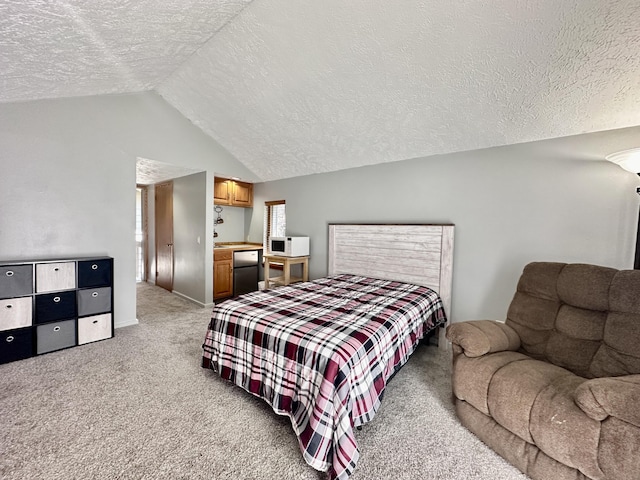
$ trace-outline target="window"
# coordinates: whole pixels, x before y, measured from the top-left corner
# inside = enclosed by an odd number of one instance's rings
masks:
[[[136,248],[136,282],[141,282],[146,280],[146,257],[147,253],[146,238],[146,232],[147,228],[146,219],[147,188],[144,186],[138,186],[136,189],[136,226],[135,230]]]
[[[286,236],[286,226],[285,203],[284,199],[277,201],[273,201],[265,202],[264,217],[263,248],[268,252],[268,239],[273,236]]]

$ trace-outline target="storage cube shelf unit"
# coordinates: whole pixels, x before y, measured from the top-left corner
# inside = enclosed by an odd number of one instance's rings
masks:
[[[114,326],[113,307],[113,259],[109,257],[97,257],[42,261],[0,262],[0,364],[113,337]]]

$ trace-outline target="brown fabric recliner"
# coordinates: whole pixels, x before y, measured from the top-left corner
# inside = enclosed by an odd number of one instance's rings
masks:
[[[446,336],[453,344],[452,386],[458,417],[465,426],[509,462],[536,480],[640,480],[640,270],[619,270],[593,265],[538,262],[526,265],[508,310],[506,323],[487,320],[454,323],[448,327]]]

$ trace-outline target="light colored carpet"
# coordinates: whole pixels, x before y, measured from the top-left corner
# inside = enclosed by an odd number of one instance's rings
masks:
[[[247,479],[318,480],[325,477],[304,463],[288,418],[278,416],[264,403],[200,367],[201,348],[209,318],[209,309],[201,309],[157,287],[141,284],[138,288],[138,325],[119,329],[112,339],[0,366],[0,478],[5,479],[209,479]],[[356,434],[362,455],[352,480],[379,479],[463,479],[522,480],[526,479],[457,422],[450,400],[450,358],[433,347],[421,347],[390,384],[376,419]]]

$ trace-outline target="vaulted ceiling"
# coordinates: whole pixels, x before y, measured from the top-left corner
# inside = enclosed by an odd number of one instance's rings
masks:
[[[100,0],[0,0],[0,102],[155,90],[262,179],[269,180],[418,157],[640,125],[640,2],[636,0],[459,0],[408,0],[400,2],[373,0]]]

